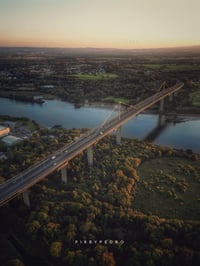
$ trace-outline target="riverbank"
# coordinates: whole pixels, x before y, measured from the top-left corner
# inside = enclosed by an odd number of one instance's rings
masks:
[[[167,122],[175,122],[175,123],[191,121],[200,120],[200,108],[182,108],[176,110],[172,112],[168,110],[167,110],[162,114],[164,115]],[[96,108],[112,110],[116,112],[125,110],[126,108],[125,106],[112,103],[104,102],[98,101],[100,102],[90,102],[92,103],[87,102],[83,104],[79,105],[75,104],[76,103],[71,103],[76,108],[92,108],[96,109]],[[6,97],[5,95],[2,97],[0,91],[0,98],[6,98],[11,100],[20,101],[18,102],[37,103],[41,104],[46,101],[51,100],[57,100],[62,102],[69,103],[69,102],[66,101],[52,95],[43,95],[42,101],[38,100],[33,100],[33,101],[29,98],[22,100],[21,96],[18,98],[12,97],[8,95]],[[149,114],[158,115],[158,111],[149,109],[143,112],[143,114]]]
[[[0,93],[0,97],[5,98],[7,98],[13,100],[25,102],[30,103],[44,104],[45,100],[55,99],[57,98],[53,95],[49,94],[45,94],[39,91],[31,90],[32,91],[22,90],[16,91],[10,90],[4,91],[6,90],[1,90]]]
[[[87,107],[92,108],[102,108],[111,109],[111,111],[115,107],[120,104],[121,111],[124,108],[131,106],[131,104],[129,104],[129,100],[124,98],[116,98],[116,100],[113,96],[113,100],[109,102],[107,98],[110,98],[108,97],[104,99],[106,100],[90,102],[87,99],[83,102],[76,102],[66,101],[66,100],[56,96],[52,94],[42,92],[38,90],[24,90],[20,89],[19,91],[7,90],[5,90],[1,88],[0,95],[0,97],[5,98],[31,103],[43,104],[46,100],[59,100],[65,102],[69,102],[75,106],[75,108]],[[186,121],[188,121],[187,117],[192,117],[198,115],[200,118],[200,107],[194,106],[186,106],[184,107],[180,107],[176,108],[174,112],[172,112],[172,116],[174,113],[177,117],[178,114],[181,118],[181,116],[185,116]],[[146,113],[153,114],[157,114],[157,111],[150,109],[144,112]],[[169,113],[171,116],[171,111],[166,110],[167,114]],[[117,108],[115,108],[116,110],[117,112]],[[193,118],[191,119],[194,120]]]

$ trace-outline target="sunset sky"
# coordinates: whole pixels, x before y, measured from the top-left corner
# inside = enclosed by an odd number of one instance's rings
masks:
[[[121,48],[143,48],[200,45],[200,0],[0,0],[0,46],[28,46],[51,47],[78,47]]]

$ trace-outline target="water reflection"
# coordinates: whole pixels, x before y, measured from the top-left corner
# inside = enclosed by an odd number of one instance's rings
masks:
[[[66,128],[94,128],[105,121],[106,117],[110,116],[112,110],[107,108],[91,107],[87,107],[75,108],[74,105],[58,100],[50,100],[41,105],[21,102],[4,98],[0,98],[0,115],[8,115],[16,117],[26,116],[42,125],[46,127],[51,127],[55,125],[60,125]],[[155,135],[153,141],[157,144],[170,146],[176,148],[191,149],[195,152],[200,153],[200,119],[195,121],[189,121],[175,124],[169,123],[160,130],[160,134]],[[126,123],[122,128],[122,137],[144,139],[158,126],[158,115],[148,114],[141,114]]]

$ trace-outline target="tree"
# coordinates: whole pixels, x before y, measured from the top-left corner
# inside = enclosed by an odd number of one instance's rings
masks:
[[[162,239],[160,242],[162,247],[170,249],[173,247],[173,239],[171,238],[164,238],[166,239]]]
[[[68,251],[67,256],[62,260],[68,264],[66,265],[74,265],[74,261],[75,257],[76,256],[74,251]]]
[[[69,245],[73,240],[75,240],[77,229],[75,225],[73,224],[69,224],[68,229],[67,235],[66,236],[66,240]]]
[[[26,226],[26,230],[29,235],[30,235],[32,240],[36,240],[38,235],[38,230],[39,230],[41,226],[39,222],[40,221],[34,220],[33,221],[27,224]]]
[[[40,222],[41,223],[47,222],[48,220],[48,214],[43,211],[40,211],[39,213],[38,211],[37,218]]]
[[[104,252],[102,255],[102,265],[105,266],[114,266],[116,265],[115,260],[113,256],[113,253],[108,252]]]
[[[1,176],[0,177],[0,184],[4,183],[5,182],[5,178]]]
[[[43,240],[48,244],[52,242],[50,241],[53,241],[59,236],[60,232],[59,228],[60,226],[61,225],[57,224],[51,222],[51,223],[46,224],[48,225],[43,225],[41,229],[42,229],[43,236]]]
[[[61,256],[62,248],[62,242],[60,241],[56,241],[51,243],[49,251],[51,256],[54,257],[59,257]]]
[[[8,261],[2,266],[24,266],[24,263],[19,259],[13,259]]]

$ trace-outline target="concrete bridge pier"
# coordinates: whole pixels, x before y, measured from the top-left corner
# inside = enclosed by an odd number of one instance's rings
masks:
[[[160,107],[159,110],[161,114],[164,110],[164,100],[163,98],[160,102]]]
[[[169,101],[172,102],[173,100],[173,95],[172,93],[169,97]]]
[[[116,142],[117,144],[121,144],[121,126],[117,129],[116,134]]]
[[[29,192],[27,189],[26,191],[22,193],[23,198],[24,202],[27,207],[30,207],[30,203]]]
[[[87,156],[88,164],[91,168],[93,165],[93,146],[90,146],[87,150]]]
[[[63,183],[67,183],[67,167],[66,166],[62,168],[61,171],[61,178]]]
[[[165,115],[161,113],[160,112],[158,119],[158,126],[163,126],[165,123]]]

